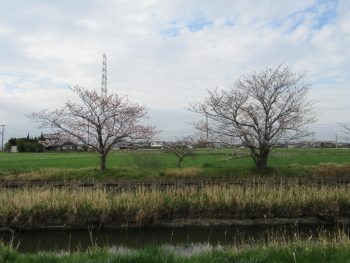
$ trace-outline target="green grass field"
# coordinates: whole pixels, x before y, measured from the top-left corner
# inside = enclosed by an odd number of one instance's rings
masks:
[[[66,171],[70,174],[75,173],[78,177],[79,170],[83,170],[83,174],[91,175],[98,173],[99,160],[97,154],[93,153],[79,152],[71,153],[0,153],[0,175],[18,174],[36,171],[54,170],[56,174],[59,171]],[[147,151],[135,150],[133,151],[115,151],[110,153],[107,160],[107,167],[109,170],[106,174],[113,175],[118,174],[118,177],[132,177],[136,178],[145,177],[154,177],[161,176],[167,173],[167,170],[176,168],[176,157],[170,153],[166,153],[162,151]],[[298,167],[311,166],[330,163],[335,164],[342,165],[350,163],[350,149],[314,149],[274,149],[269,160],[269,168],[277,170],[282,170],[286,174],[293,167],[297,165]],[[201,169],[200,173],[208,175],[224,175],[251,174],[254,169],[254,165],[251,157],[234,158],[230,155],[231,149],[217,149],[209,150],[203,149],[197,151],[193,157],[187,157],[183,163],[183,167],[189,167]]]
[[[83,263],[87,262],[94,263],[106,262],[115,263],[197,263],[227,263],[231,262],[240,263],[319,263],[346,263],[350,262],[350,251],[348,242],[334,243],[299,243],[295,244],[274,244],[266,246],[259,245],[254,248],[250,247],[243,249],[232,248],[228,247],[218,248],[203,248],[198,251],[187,248],[187,249],[156,247],[148,247],[138,250],[129,250],[124,248],[106,249],[94,249],[84,252],[85,251],[71,253],[69,252],[46,252],[34,254],[23,254],[0,245],[0,262],[13,263],[42,263],[46,262],[65,263]]]
[[[71,153],[0,153],[0,171],[13,170],[37,170],[45,168],[97,168],[99,163],[98,155],[94,153],[76,152]],[[309,165],[316,165],[322,163],[337,163],[339,164],[350,163],[350,149],[276,149],[272,154],[269,161],[269,166],[283,166],[292,164]],[[226,149],[222,150],[211,150],[209,153],[205,150],[197,151],[194,158],[189,157],[184,160],[184,167],[201,167],[209,164],[215,167],[228,167],[237,168],[235,167],[249,168],[253,166],[252,160],[248,157],[233,159],[229,157],[230,150]],[[172,154],[159,151],[115,151],[109,154],[106,167],[111,168],[127,167],[134,164],[133,156],[142,154],[151,156],[159,160],[161,168],[176,168],[176,157]]]

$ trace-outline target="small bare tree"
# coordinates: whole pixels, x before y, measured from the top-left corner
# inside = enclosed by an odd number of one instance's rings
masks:
[[[348,141],[350,133],[350,125],[346,124],[347,123],[343,123],[339,125],[342,127],[342,132],[346,134],[346,141],[348,145]]]
[[[286,142],[304,137],[308,134],[305,129],[305,125],[312,123],[314,119],[312,112],[312,103],[308,100],[307,96],[309,92],[310,85],[303,81],[304,76],[294,73],[287,67],[278,66],[267,68],[261,72],[255,73],[242,77],[233,83],[233,87],[229,90],[219,90],[209,91],[209,95],[204,101],[192,104],[190,109],[194,111],[210,118],[215,125],[212,129],[217,134],[223,135],[225,137],[238,138],[244,146],[248,147],[255,164],[262,173],[267,169],[268,156],[273,147],[282,142]]]
[[[168,149],[167,147],[168,152],[175,154],[175,155],[177,158],[177,167],[180,168],[181,168],[182,163],[186,157],[193,156],[193,140],[192,138],[188,136],[189,137],[183,137],[176,140],[176,141],[169,145]]]
[[[343,132],[349,134],[350,134],[350,126],[347,124],[340,124],[343,129]]]
[[[230,136],[227,136],[221,133],[216,132],[216,123],[213,122],[213,125],[208,125],[208,121],[206,121],[201,120],[197,122],[193,122],[192,124],[195,130],[194,137],[195,138],[198,145],[204,145],[212,147],[217,146],[228,147],[232,147],[237,146],[240,142],[238,139]]]
[[[112,149],[114,145],[127,139],[132,140],[150,138],[154,135],[155,131],[154,127],[150,127],[139,124],[139,121],[146,116],[147,111],[145,107],[131,102],[126,98],[120,97],[115,94],[104,96],[99,95],[96,91],[89,91],[77,86],[71,89],[79,96],[81,103],[73,103],[68,101],[63,107],[54,111],[43,110],[36,113],[32,113],[29,117],[41,123],[40,128],[52,128],[59,136],[80,142],[90,149],[96,151],[100,157],[100,171],[106,170],[106,159],[108,154]]]

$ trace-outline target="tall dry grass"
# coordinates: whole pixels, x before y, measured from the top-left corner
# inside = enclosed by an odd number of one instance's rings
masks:
[[[350,215],[350,190],[345,186],[321,186],[323,187],[293,185],[289,186],[278,186],[258,185],[256,186],[207,186],[200,188],[193,187],[175,188],[168,188],[164,190],[151,190],[139,187],[134,191],[114,192],[103,189],[62,188],[58,189],[29,188],[12,190],[3,188],[0,192],[0,225],[12,227],[64,224],[83,225],[94,223],[103,224],[103,223],[116,225],[126,223],[141,225],[147,223],[153,223],[163,219],[196,218],[229,219],[264,218],[290,218],[312,216],[333,219],[340,217],[346,217]]]

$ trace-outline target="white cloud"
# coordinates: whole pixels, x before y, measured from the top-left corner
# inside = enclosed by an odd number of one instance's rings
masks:
[[[349,112],[342,107],[336,111],[336,118],[330,118],[327,108],[337,109],[334,105],[345,104],[350,63],[350,10],[349,1],[232,1],[228,0],[214,1],[111,1],[106,0],[102,3],[98,1],[51,2],[41,1],[30,1],[26,4],[18,5],[9,2],[0,12],[0,55],[3,59],[0,63],[0,123],[10,123],[13,118],[22,119],[30,111],[46,107],[55,108],[70,96],[65,86],[79,84],[91,88],[100,89],[101,55],[106,52],[108,59],[108,91],[129,95],[131,99],[152,108],[150,122],[159,125],[161,130],[174,129],[188,131],[187,119],[194,116],[183,111],[189,102],[205,96],[208,89],[229,87],[234,79],[253,70],[258,70],[268,65],[276,65],[284,62],[297,71],[308,71],[307,79],[313,83],[312,97],[317,100],[327,99],[327,103],[322,102],[318,108],[321,122],[340,122],[346,119]],[[8,129],[26,135],[27,125],[16,125],[15,129],[8,125]],[[15,107],[2,106],[10,99]],[[170,117],[162,120],[161,112]]]
[[[11,32],[10,28],[6,27],[0,25],[0,34],[5,34],[3,35],[10,33]]]

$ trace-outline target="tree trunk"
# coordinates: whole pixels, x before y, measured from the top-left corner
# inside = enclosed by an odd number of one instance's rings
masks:
[[[258,159],[258,163],[257,165],[260,172],[264,173],[266,172],[268,159],[269,153],[269,149],[264,148],[260,150],[260,154]]]
[[[107,155],[105,154],[101,154],[100,157],[100,171],[103,172],[105,171],[106,167],[106,159]]]
[[[178,160],[178,168],[181,168],[181,164],[183,160],[183,158],[179,157]]]
[[[262,149],[261,148],[259,152],[256,152],[256,150],[251,150],[251,153],[255,164],[257,168],[261,173],[265,173],[267,168],[268,159],[269,153],[270,150],[265,148]]]
[[[261,154],[258,158],[257,163],[256,165],[260,172],[265,173],[267,168],[267,162],[268,156],[265,154]]]

